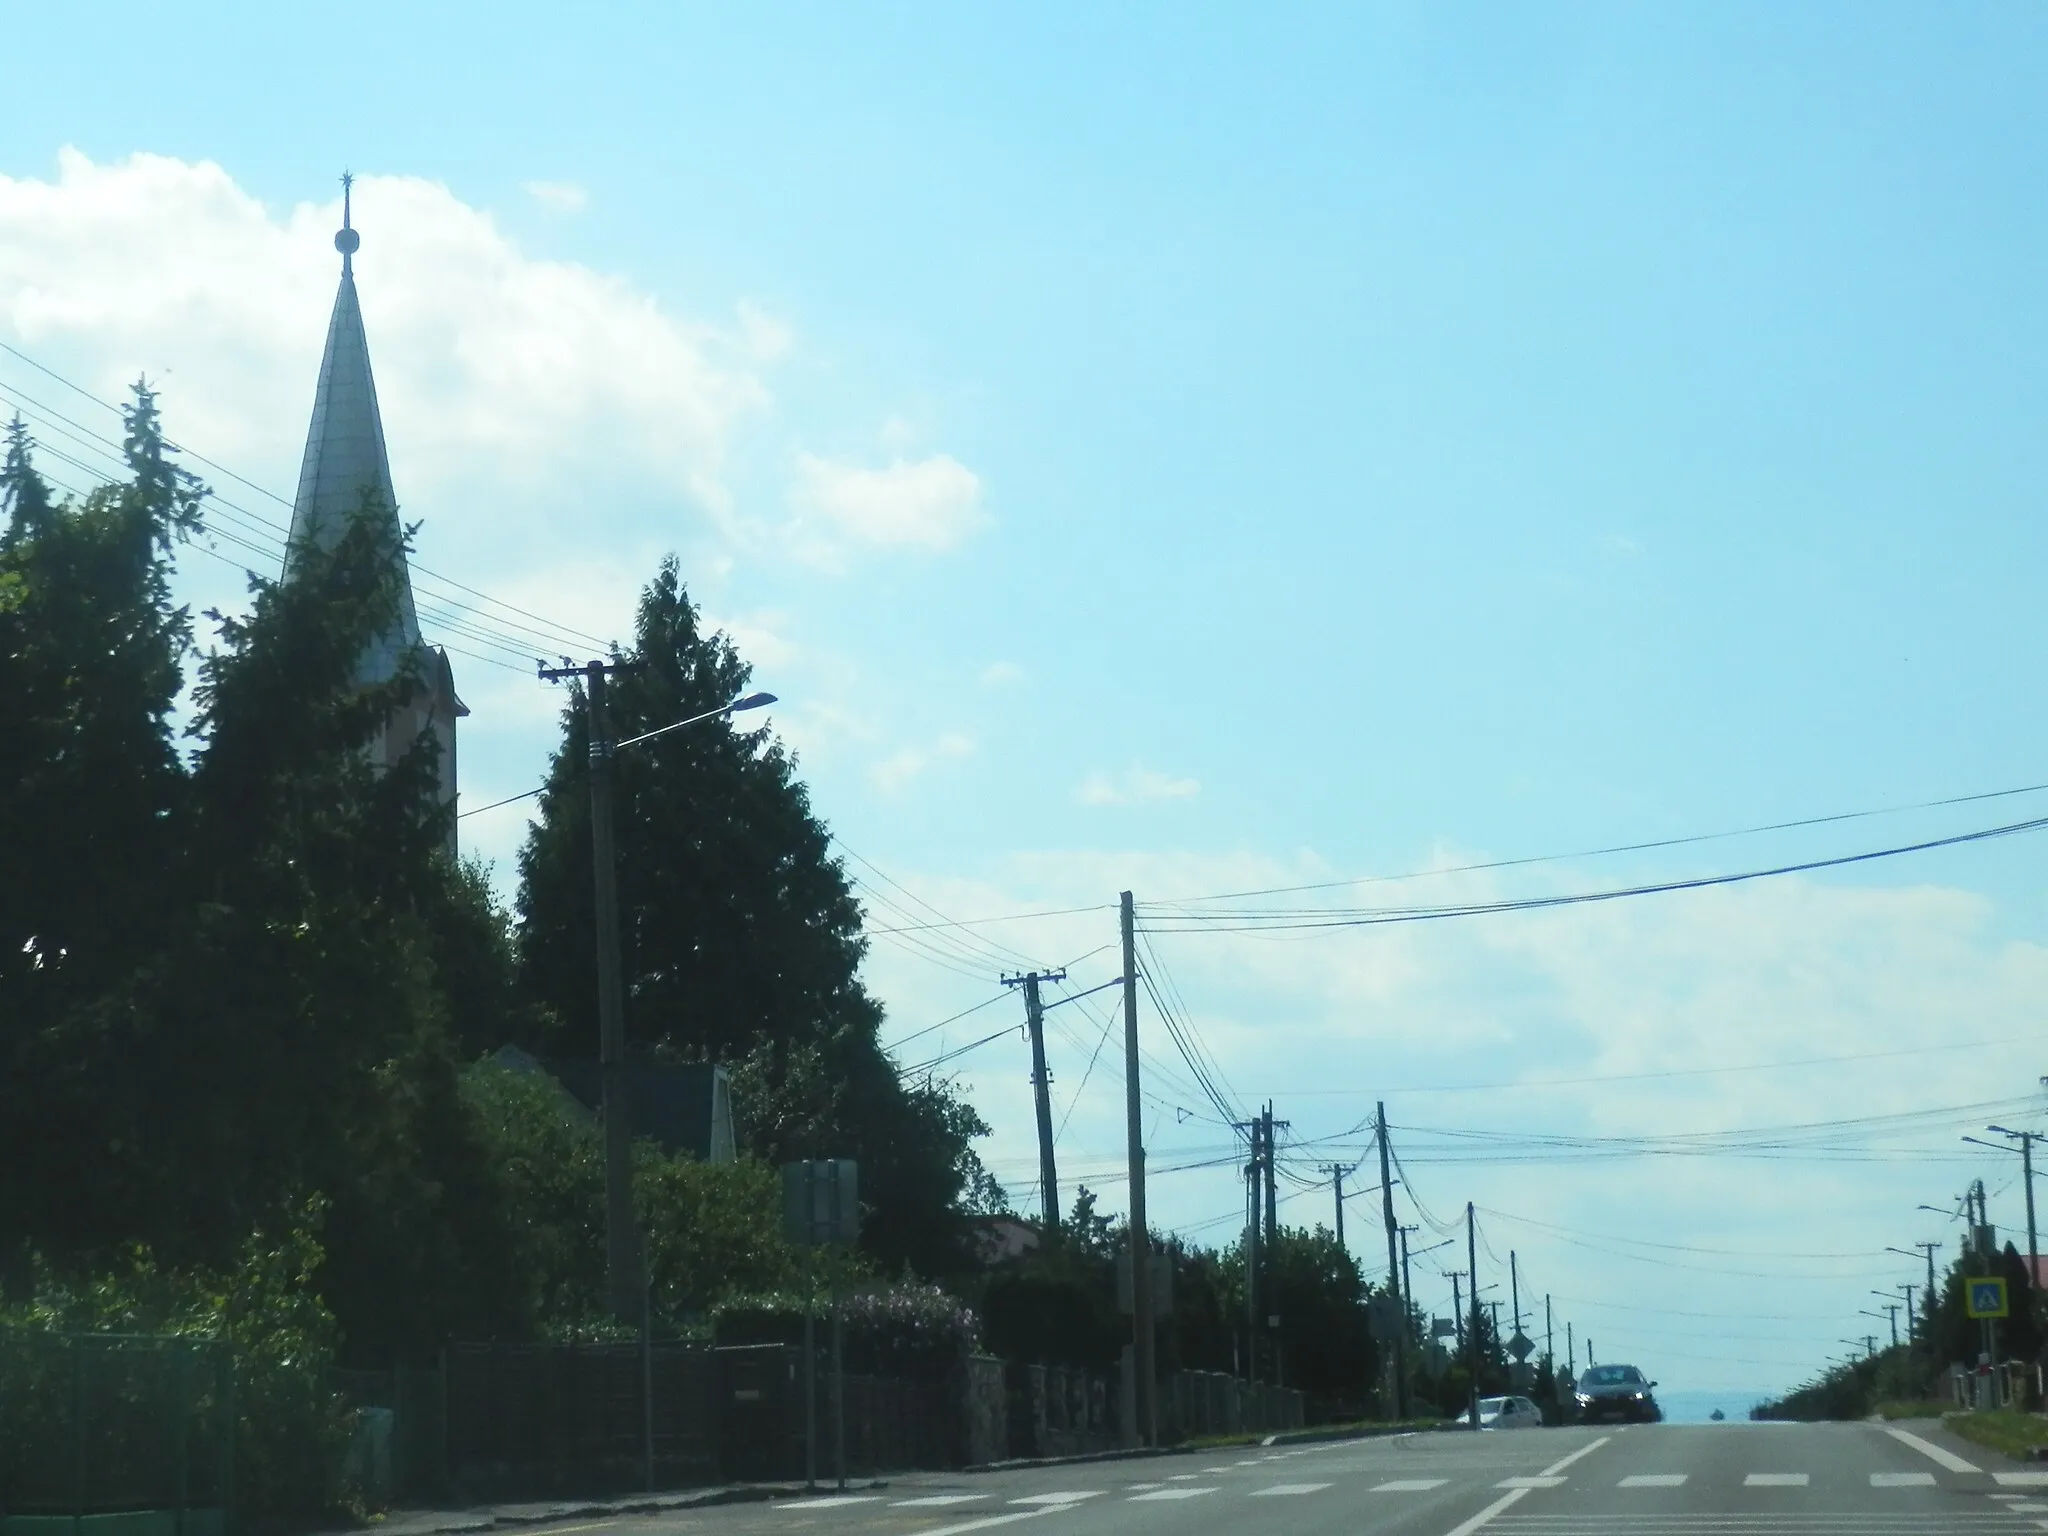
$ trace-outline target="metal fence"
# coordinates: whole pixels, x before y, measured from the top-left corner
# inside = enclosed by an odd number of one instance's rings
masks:
[[[60,1334],[0,1327],[0,1536],[81,1536],[89,1519],[96,1528],[119,1526],[121,1536],[227,1536],[235,1481],[235,1374],[231,1351],[220,1341],[170,1337]]]
[[[640,1345],[452,1345],[445,1358],[447,1474],[458,1496],[529,1497],[622,1490],[699,1481],[714,1471],[718,1460],[710,1413],[714,1387],[711,1349],[692,1343],[656,1343],[644,1353]]]

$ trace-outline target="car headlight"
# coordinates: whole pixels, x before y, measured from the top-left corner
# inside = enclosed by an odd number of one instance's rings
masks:
[[[1581,1406],[1585,1406],[1590,1405],[1593,1400],[1589,1394],[1583,1393],[1576,1394],[1576,1402]]]
[[[1634,1400],[1639,1402],[1645,1400],[1648,1395],[1646,1392],[1638,1391],[1633,1394]]]

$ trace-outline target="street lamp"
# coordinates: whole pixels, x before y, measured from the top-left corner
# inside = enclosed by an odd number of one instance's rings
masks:
[[[643,1256],[635,1230],[631,1185],[631,1131],[625,1077],[625,1040],[612,795],[612,763],[619,746],[634,746],[697,723],[776,702],[774,695],[759,692],[616,744],[610,740],[606,711],[606,682],[612,664],[594,660],[582,668],[541,669],[541,676],[554,681],[581,671],[586,688],[600,1034],[600,1084],[604,1147],[607,1270],[610,1308],[621,1321],[644,1315]]]

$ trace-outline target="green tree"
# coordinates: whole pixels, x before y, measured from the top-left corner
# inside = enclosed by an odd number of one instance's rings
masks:
[[[787,751],[764,730],[744,731],[719,718],[619,754],[615,773],[621,931],[629,1050],[669,1059],[722,1061],[732,1067],[740,1135],[751,1153],[770,1163],[805,1157],[851,1156],[861,1161],[865,1249],[885,1265],[942,1275],[962,1263],[968,1205],[999,1198],[972,1148],[988,1127],[942,1081],[904,1084],[877,1039],[883,1011],[858,976],[865,947],[859,906]],[[519,954],[526,987],[547,1016],[528,1042],[549,1055],[592,1056],[597,1038],[587,724],[579,696],[563,712],[563,737],[521,859]],[[718,708],[744,691],[751,673],[725,636],[703,634],[672,557],[641,596],[634,641],[609,692],[612,731],[619,740]]]

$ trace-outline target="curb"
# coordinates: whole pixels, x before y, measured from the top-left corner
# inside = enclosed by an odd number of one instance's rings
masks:
[[[804,1497],[807,1491],[802,1484],[749,1484],[612,1501],[557,1505],[531,1511],[450,1511],[436,1522],[430,1512],[413,1518],[375,1519],[353,1530],[358,1532],[401,1531],[407,1536],[471,1536],[476,1533],[616,1515],[640,1515]],[[848,1485],[866,1488],[889,1486],[884,1480]]]
[[[1262,1446],[1330,1443],[1373,1438],[1393,1438],[1425,1432],[1421,1427],[1412,1425],[1400,1427],[1356,1426],[1344,1429],[1291,1431],[1265,1436],[1257,1442]]]
[[[1198,1446],[1186,1445],[1119,1449],[1059,1457],[1017,1458],[972,1465],[959,1470],[972,1474],[1090,1464],[1215,1452],[1231,1446],[1209,1443]],[[1243,1436],[1239,1447],[1309,1444],[1373,1438],[1386,1438],[1428,1432],[1414,1425],[1380,1427],[1368,1425],[1331,1430],[1302,1430]]]
[[[1053,1457],[1019,1458],[970,1465],[959,1470],[968,1474],[979,1474],[1153,1458],[1192,1453],[1190,1448],[1176,1447],[1141,1447]]]

